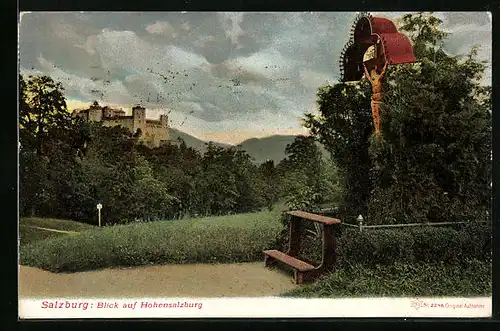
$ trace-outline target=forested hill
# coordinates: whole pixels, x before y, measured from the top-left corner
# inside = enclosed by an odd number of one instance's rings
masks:
[[[291,144],[297,136],[295,135],[272,135],[272,136],[261,138],[252,138],[244,141],[237,146],[239,146],[253,157],[257,163],[261,163],[267,160],[273,160],[277,164],[285,158],[285,149],[287,145]],[[328,152],[324,149],[322,145],[318,144],[319,149],[326,158]]]
[[[206,144],[209,141],[205,141],[197,138],[193,136],[174,128],[169,128],[169,134],[170,140],[176,141],[179,137],[180,138],[185,142],[188,147],[191,147],[203,153],[206,151]],[[215,145],[226,148],[231,146],[232,145],[215,142]]]

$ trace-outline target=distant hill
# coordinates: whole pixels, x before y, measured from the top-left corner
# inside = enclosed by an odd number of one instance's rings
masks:
[[[170,140],[176,140],[179,138],[183,139],[187,146],[195,149],[201,152],[201,153],[205,153],[206,149],[206,148],[205,144],[208,142],[192,136],[179,130],[173,128],[169,128],[169,134]],[[232,145],[217,142],[213,142],[217,145],[226,148],[230,147]]]
[[[285,150],[286,146],[292,143],[297,136],[295,135],[274,135],[269,137],[259,138],[252,138],[244,141],[237,146],[239,146],[253,157],[257,163],[261,163],[267,160],[273,160],[276,165],[285,158]],[[325,157],[329,157],[329,154],[320,143],[317,143]]]
[[[273,160],[276,165],[285,158],[285,149],[287,145],[292,143],[296,136],[294,135],[274,135],[269,137],[259,138],[252,138],[244,141],[237,145],[241,149],[245,151],[252,156],[256,163],[261,163],[267,160]],[[206,141],[196,138],[188,134],[173,128],[169,128],[170,140],[176,140],[180,137],[185,141],[187,146],[194,148],[203,153],[206,151]],[[233,145],[215,142],[216,145],[226,148],[230,147]],[[318,144],[325,156],[328,157],[328,152],[324,149],[322,145]]]
[[[274,135],[269,137],[259,138],[252,138],[244,141],[237,145],[248,153],[254,158],[257,163],[261,163],[267,160],[273,160],[276,164],[285,158],[285,149],[287,145],[292,143],[296,136],[292,135]]]

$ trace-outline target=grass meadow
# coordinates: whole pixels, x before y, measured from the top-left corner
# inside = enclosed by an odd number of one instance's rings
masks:
[[[19,219],[19,233],[21,246],[31,243],[46,239],[58,237],[64,237],[73,232],[81,232],[95,228],[94,226],[84,223],[65,220],[46,218],[28,217]],[[64,233],[69,232],[71,233]]]
[[[279,211],[264,212],[171,221],[164,221],[145,223],[137,223],[90,229],[86,228],[77,235],[64,235],[56,234],[50,238],[22,244],[20,251],[20,263],[54,272],[72,272],[112,267],[158,264],[207,263],[232,263],[262,260],[262,250],[275,246],[274,242],[282,228],[279,219]],[[24,239],[31,238],[32,234],[21,231],[21,243]]]
[[[349,265],[324,276],[313,283],[302,286],[281,295],[285,297],[325,298],[354,297],[439,297],[448,296],[467,297],[492,295],[492,265],[486,261],[470,260],[460,264],[428,263],[402,263],[398,262],[390,265],[378,265],[370,267],[361,264]]]
[[[107,268],[149,265],[199,263],[234,263],[263,261],[262,249],[283,248],[280,233],[283,228],[280,219],[280,208],[270,211],[224,216],[110,226],[100,228],[90,225],[70,221],[38,218],[24,218],[20,220],[20,264],[39,268],[54,272],[75,272]],[[488,238],[488,227],[473,227],[457,231],[449,229],[428,229],[405,231],[400,230],[363,232],[348,231],[339,238],[339,268],[314,282],[281,295],[287,297],[443,296],[490,296],[492,289],[492,268],[490,252],[485,255],[484,243]],[[69,233],[49,231],[40,228],[71,232]]]

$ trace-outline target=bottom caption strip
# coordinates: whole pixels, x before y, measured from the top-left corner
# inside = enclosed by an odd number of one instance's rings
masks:
[[[134,310],[137,308],[141,309],[162,308],[191,308],[202,309],[204,303],[200,302],[192,302],[184,301],[168,302],[146,301],[123,302],[121,301],[100,301],[94,302],[82,301],[70,301],[66,300],[60,301],[56,300],[54,301],[44,300],[41,304],[41,309],[80,309],[84,310],[91,309],[130,309]]]
[[[255,318],[278,317],[300,318],[343,317],[400,317],[404,318],[423,317],[486,318],[491,317],[492,306],[491,297],[469,298],[368,298],[346,299],[290,299],[271,297],[263,298],[159,298],[129,299],[85,299],[53,298],[39,299],[23,298],[19,300],[19,319],[87,318],[195,318],[212,317]]]

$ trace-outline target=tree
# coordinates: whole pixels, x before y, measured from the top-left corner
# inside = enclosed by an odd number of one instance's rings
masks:
[[[54,82],[49,76],[29,76],[27,80],[20,74],[19,79],[19,105],[20,159],[20,210],[23,215],[32,215],[36,214],[43,215],[53,214],[52,206],[60,205],[65,198],[68,180],[65,176],[70,176],[74,159],[76,148],[82,147],[83,142],[78,141],[78,135],[73,135],[71,117],[67,111],[62,84]],[[60,169],[61,173],[54,169]]]
[[[36,150],[37,154],[43,154],[44,141],[51,130],[56,130],[67,129],[71,122],[71,117],[67,110],[65,98],[63,94],[64,89],[61,83],[55,82],[50,76],[29,76],[27,81],[20,74],[20,87],[19,91],[20,95],[20,116],[19,121],[21,145],[25,148],[32,148]]]
[[[355,85],[340,84],[320,88],[318,95],[320,116],[307,115],[306,122],[312,133],[324,142],[345,176],[345,209],[354,211],[355,201],[361,202],[369,223],[419,222],[443,220],[483,219],[490,206],[491,158],[491,101],[490,88],[479,85],[484,69],[484,63],[476,59],[477,51],[474,47],[467,56],[451,56],[443,50],[443,41],[447,34],[439,29],[440,20],[429,14],[405,15],[399,29],[411,37],[419,63],[406,65],[390,66],[386,78],[387,89],[381,115],[382,136],[373,138],[369,106],[369,92],[365,81]]]
[[[325,203],[331,204],[336,202],[334,198],[337,192],[337,188],[335,184],[338,179],[334,164],[329,160],[325,160],[315,139],[310,136],[297,136],[291,144],[287,145],[285,152],[286,158],[279,165],[284,178],[283,185],[283,189],[287,196],[287,201],[290,208],[311,211],[320,207]]]
[[[421,12],[417,14],[405,14],[400,20],[400,25],[399,30],[405,33],[412,41],[414,54],[417,59],[430,58],[434,55],[436,50],[440,49],[442,50],[444,40],[450,35],[447,32],[440,30],[441,20],[430,13],[425,13]]]
[[[433,16],[420,14],[415,16],[405,15],[401,31],[408,31],[412,35],[420,57],[420,64],[395,68],[390,75],[391,86],[386,95],[383,141],[371,145],[371,154],[375,163],[374,176],[376,189],[373,193],[370,206],[373,221],[378,223],[402,220],[409,222],[484,219],[490,206],[491,150],[491,109],[489,89],[478,84],[484,71],[484,63],[476,59],[478,49],[474,48],[465,56],[449,56],[442,48],[442,41],[446,34],[438,29],[439,20]]]
[[[144,155],[151,166],[156,179],[160,180],[166,187],[169,194],[178,200],[178,212],[174,217],[180,217],[182,215],[199,213],[199,196],[196,191],[196,183],[197,179],[203,177],[199,175],[201,171],[201,156],[199,152],[187,146],[181,138],[178,144],[165,144],[160,147],[152,149],[142,145],[137,146],[141,154]]]
[[[260,187],[258,190],[261,194],[269,211],[272,210],[274,205],[278,200],[282,193],[281,180],[280,182],[279,172],[275,165],[273,160],[267,160],[259,165],[259,169],[258,169],[260,181],[259,180]]]
[[[356,85],[341,83],[331,86],[324,86],[319,88],[317,93],[320,116],[316,116],[308,113],[305,118],[305,125],[316,139],[323,144],[331,156],[337,167],[344,187],[340,211],[346,215],[366,214],[368,202],[372,188],[372,184],[368,175],[373,165],[368,152],[369,144],[369,138],[373,130],[373,126],[370,107],[370,86],[367,81],[363,81]]]

